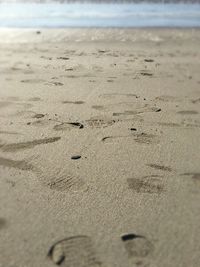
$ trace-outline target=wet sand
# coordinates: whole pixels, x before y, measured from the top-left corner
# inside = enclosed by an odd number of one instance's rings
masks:
[[[71,267],[130,267],[134,266],[151,267],[199,267],[200,235],[199,223],[200,219],[199,205],[200,201],[200,75],[200,31],[183,29],[104,30],[96,29],[12,30],[0,29],[0,36],[0,166],[0,267],[52,267],[57,265]]]

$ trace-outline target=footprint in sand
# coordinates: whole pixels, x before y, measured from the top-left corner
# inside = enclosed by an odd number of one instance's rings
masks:
[[[53,127],[54,130],[57,131],[63,131],[72,129],[76,128],[77,129],[83,129],[84,127],[85,126],[81,123],[77,122],[65,122],[58,124]]]
[[[152,134],[143,133],[140,133],[132,135],[116,136],[110,136],[104,137],[100,140],[105,143],[109,143],[115,141],[117,142],[125,138],[129,138],[134,139],[135,142],[142,144],[158,144],[159,141],[157,136]],[[134,129],[133,127],[132,129]]]
[[[136,137],[134,138],[135,142],[143,144],[156,144],[158,143],[158,139],[156,135],[152,134],[148,134],[143,132],[139,134],[136,134]]]
[[[159,96],[155,98],[156,101],[169,102],[180,102],[181,100],[176,97],[167,95],[161,95],[163,96]]]
[[[121,93],[110,93],[108,94],[103,94],[99,95],[100,98],[104,98],[113,99],[114,96],[115,98],[118,97],[121,99],[121,97],[130,98],[130,97],[137,98],[139,97],[135,94],[129,93],[125,94]]]
[[[150,167],[158,170],[171,172],[172,170],[172,168],[167,166],[160,165],[156,164],[148,164],[146,165]]]
[[[30,149],[35,147],[36,146],[44,144],[53,143],[61,139],[61,137],[53,137],[49,138],[37,139],[36,140],[24,142],[17,143],[5,144],[1,144],[0,146],[0,150],[4,151],[5,152],[16,152],[20,150]]]
[[[61,162],[57,163],[56,162],[56,158],[52,158],[43,160],[38,158],[39,157],[34,157],[36,158],[31,160],[31,164],[35,167],[34,168],[33,170],[37,177],[41,183],[43,185],[47,187],[52,190],[60,191],[73,192],[82,191],[86,191],[88,190],[88,186],[85,182],[85,181],[84,177],[83,177],[78,174],[71,172],[71,168],[73,170],[74,168],[73,164],[70,169],[70,167],[65,164],[65,160]],[[51,163],[54,162],[54,164]]]
[[[181,124],[169,122],[170,123],[164,122],[158,122],[157,124],[161,126],[168,127],[175,127],[175,128],[183,126]]]
[[[28,101],[34,101],[34,102],[42,100],[38,97],[31,97],[33,98],[29,98]]]
[[[138,193],[142,193],[157,194],[162,193],[164,190],[164,185],[161,179],[162,177],[163,176],[156,175],[152,175],[150,176],[146,176],[139,178],[128,178],[127,181],[129,188],[130,189],[135,192]]]
[[[97,110],[112,111],[114,110],[112,109],[119,109],[119,107],[130,106],[132,107],[134,103],[134,102],[130,101],[132,102],[122,101],[124,102],[120,102],[112,104],[107,104],[103,106],[104,105],[93,105],[92,108]],[[138,112],[134,111],[130,110],[132,111],[117,112],[113,113],[113,116],[128,115],[133,115]],[[138,108],[137,106],[136,111]],[[143,106],[142,108],[144,108]],[[146,105],[145,106],[146,108]]]
[[[196,128],[200,127],[200,120],[194,119],[190,117],[191,118],[186,118],[181,121],[181,124],[183,127]]]
[[[7,98],[8,100],[13,102],[18,101],[20,101],[19,97],[11,96]]]
[[[0,129],[0,134],[11,135],[24,135],[22,134],[17,132],[11,131],[1,131]]]
[[[42,183],[49,187],[50,189],[58,191],[71,191],[75,192],[77,191],[84,190],[84,192],[87,188],[85,185],[85,183],[81,178],[71,174],[66,170],[65,171],[60,171],[59,169],[55,169],[55,170],[50,172],[48,177],[47,178],[47,173],[41,173],[40,169],[37,173],[38,173],[40,177],[40,181],[42,178]]]
[[[86,102],[82,101],[62,101],[63,104],[79,104],[77,105],[81,104],[84,104]]]
[[[35,84],[46,82],[42,79],[24,79],[26,80],[21,80],[22,83],[26,83]]]
[[[51,120],[47,119],[45,120],[46,119],[42,120],[38,119],[32,122],[28,122],[25,124],[30,125],[36,127],[42,127],[49,126]]]
[[[29,103],[22,102],[16,101],[0,101],[0,109],[2,109],[1,114],[1,116],[14,116],[23,114],[24,112],[28,112],[27,109],[31,108],[33,105]]]
[[[59,265],[69,267],[98,267],[102,266],[102,264],[98,259],[93,243],[90,237],[84,235],[81,235],[77,236],[73,236],[59,241],[52,245],[48,253],[48,257],[57,265]]]
[[[200,103],[200,98],[195,99],[191,100],[191,101],[193,104]]]
[[[152,243],[144,236],[131,233],[132,234],[126,234],[121,236],[121,239],[124,243],[125,248],[129,258],[132,262],[138,266],[147,266],[144,264],[148,264],[150,258],[154,250],[154,247]]]
[[[48,187],[53,190],[60,191],[76,192],[77,191],[85,191],[89,188],[88,187],[85,183],[84,179],[76,175],[72,174],[70,174],[68,168],[65,168],[63,165],[59,167],[59,166],[52,165],[52,162],[46,162],[48,161],[43,162],[37,158],[34,160],[33,158],[29,160],[31,162],[29,162],[25,160],[15,160],[7,158],[0,157],[0,166],[10,168],[12,168],[23,171],[30,171],[36,174],[36,175],[39,180],[44,186]]]
[[[7,224],[7,222],[4,218],[0,218],[0,230],[3,228],[5,228]]]
[[[161,108],[157,107],[150,107],[146,106],[143,108],[137,108],[134,110],[127,110],[123,112],[115,112],[114,111],[113,116],[128,116],[140,114],[148,112],[160,112],[161,110]]]
[[[86,120],[86,123],[89,127],[94,128],[104,128],[110,126],[111,126],[116,122],[115,120],[99,117],[92,117],[94,118],[90,118],[89,120]]]
[[[84,179],[77,176],[73,174],[70,174],[68,168],[65,168],[63,165],[59,167],[59,166],[52,165],[52,162],[50,162],[38,160],[38,157],[35,158],[35,160],[32,158],[26,161],[27,160],[15,160],[7,158],[1,157],[0,158],[0,166],[9,168],[13,168],[17,170],[26,171],[30,171],[36,174],[36,175],[39,180],[44,186],[48,187],[53,190],[60,191],[76,192],[77,191],[85,191],[89,188],[88,187],[85,183]],[[14,150],[15,151],[16,147]]]
[[[17,170],[32,171],[33,169],[33,165],[30,164],[23,160],[14,160],[7,158],[0,157],[0,166],[10,168],[19,169]]]
[[[198,112],[194,110],[186,110],[182,111],[178,111],[177,113],[183,115],[194,115],[198,114]]]
[[[185,173],[181,175],[188,176],[192,176],[192,179],[196,181],[200,181],[200,173],[195,172],[191,172],[189,173]]]
[[[111,76],[107,78],[112,80],[114,79],[117,79],[117,77],[115,76]]]
[[[92,108],[98,110],[104,110],[104,106],[100,105],[93,105]]]
[[[54,86],[63,86],[64,84],[60,82],[46,82],[45,85]]]

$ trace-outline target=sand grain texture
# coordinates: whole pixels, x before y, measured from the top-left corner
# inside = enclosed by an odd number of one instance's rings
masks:
[[[200,104],[200,76],[200,31],[196,29],[75,29],[0,29],[0,36],[0,166],[0,267],[50,267],[57,266],[82,267],[200,267],[200,233],[199,224],[200,218],[199,206],[200,200]]]

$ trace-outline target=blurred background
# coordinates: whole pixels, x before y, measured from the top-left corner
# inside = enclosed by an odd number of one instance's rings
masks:
[[[138,1],[140,0],[132,1],[100,1],[48,1],[0,1],[0,27],[21,27],[25,28],[48,27],[52,28],[65,27],[200,27],[200,0],[194,1],[178,1],[174,0],[158,1]]]

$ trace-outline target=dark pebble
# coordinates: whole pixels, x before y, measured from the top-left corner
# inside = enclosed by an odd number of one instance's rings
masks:
[[[160,112],[161,110],[161,108],[159,108],[154,112]]]
[[[76,160],[81,158],[81,156],[79,155],[74,155],[76,156],[72,156],[71,159]]]

